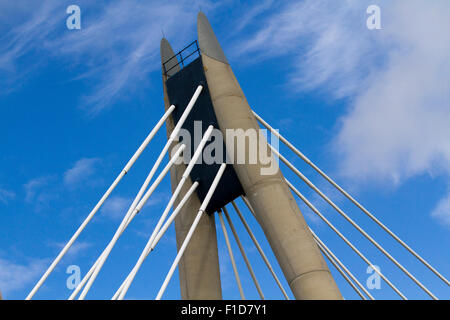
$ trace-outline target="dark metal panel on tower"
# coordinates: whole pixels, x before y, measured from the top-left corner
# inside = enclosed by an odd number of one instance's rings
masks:
[[[183,68],[174,74],[170,74],[170,78],[166,82],[167,91],[170,102],[176,106],[172,116],[176,124],[181,116],[198,85],[202,85],[204,87],[194,107],[181,128],[188,130],[191,138],[190,145],[190,153],[192,156],[200,139],[194,139],[195,135],[203,134],[211,124],[216,129],[220,129],[217,120],[212,104],[204,71],[202,62],[200,58],[197,58],[184,67],[184,60],[178,63],[183,64]],[[231,201],[244,194],[243,189],[232,166],[227,166],[219,184],[206,210],[209,213],[213,213]],[[211,164],[207,164],[203,161],[195,165],[190,175],[192,181],[199,181],[199,186],[196,191],[200,200],[203,200],[220,166],[220,163],[226,161],[226,154],[224,142],[221,140],[223,155],[221,160]],[[214,141],[209,141],[205,147],[206,148]],[[197,126],[197,132],[193,129]]]

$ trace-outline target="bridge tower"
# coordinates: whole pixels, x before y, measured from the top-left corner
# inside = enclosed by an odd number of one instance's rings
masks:
[[[259,131],[259,127],[254,115],[206,16],[200,11],[197,22],[198,40],[189,46],[191,53],[187,47],[176,55],[166,39],[161,40],[161,54],[165,109],[173,105],[177,107],[167,121],[167,133],[169,137],[190,97],[200,84],[203,88],[194,108],[182,126],[194,135],[196,121],[203,123],[202,134],[206,130],[206,126],[211,125],[222,132],[227,155],[224,155],[224,161],[230,162],[206,210],[207,214],[203,215],[179,263],[181,294],[183,299],[218,299],[222,298],[220,280],[215,221],[215,213],[239,196],[245,196],[254,212],[255,217],[262,228],[289,285],[296,299],[342,299],[341,294],[282,174],[278,168],[270,174],[263,174],[266,164],[258,156],[256,163],[240,163],[233,139],[246,138],[237,136],[227,137],[227,128],[243,134],[249,130]],[[202,164],[195,166],[177,199],[178,203],[184,197],[194,181],[199,182],[199,187],[181,211],[175,221],[178,249],[181,246],[220,164]],[[180,164],[171,169],[171,182],[173,191],[181,179],[186,165]],[[268,144],[264,137],[257,135],[257,145]],[[184,59],[198,53],[198,57],[187,65]],[[250,146],[245,144],[245,159],[250,159]],[[192,151],[196,149],[193,143]]]

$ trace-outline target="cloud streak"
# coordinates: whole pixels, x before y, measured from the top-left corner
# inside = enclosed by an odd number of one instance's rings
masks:
[[[448,227],[450,227],[450,192],[446,197],[442,198],[438,203],[432,212],[431,215],[439,221],[444,225]]]
[[[46,175],[34,178],[25,183],[23,187],[25,194],[25,202],[34,206],[36,212],[48,209],[50,204],[53,203],[59,199],[63,191],[68,191],[72,192],[78,190],[81,186],[94,188],[103,183],[103,180],[99,178],[94,179],[94,176],[101,162],[101,158],[81,158],[80,160],[76,161],[74,165],[62,174],[56,174]],[[0,188],[0,202],[2,199],[2,194]]]
[[[132,198],[119,196],[113,196],[106,201],[101,210],[102,215],[107,217],[113,220],[118,220],[123,219],[127,211],[131,205],[133,200]],[[165,202],[166,202],[170,199],[170,195],[164,192],[160,192],[158,193],[154,193],[147,201],[142,210],[143,212],[146,208],[150,208]]]
[[[127,211],[132,202],[132,199],[124,197],[116,196],[109,198],[108,200],[103,206],[101,210],[101,214],[113,220],[120,220],[124,218]]]
[[[361,86],[360,82],[368,72],[370,67],[366,62],[375,59],[378,52],[371,49],[377,41],[377,37],[366,28],[365,11],[367,6],[364,1],[354,1],[350,0],[341,2],[317,1],[308,0],[304,1],[291,2],[279,8],[274,6],[271,11],[275,13],[267,15],[259,24],[261,28],[238,42],[232,51],[235,56],[251,56],[259,61],[276,57],[283,57],[288,74],[289,89],[295,91],[314,90],[326,85],[326,91],[336,97],[340,98],[353,93]]]
[[[25,196],[25,201],[29,203],[34,203],[42,205],[46,204],[51,197],[50,193],[46,189],[50,183],[54,180],[51,176],[43,176],[41,177],[35,178],[24,184]]]
[[[450,4],[445,2],[434,3],[430,5],[417,1],[411,1],[407,6],[392,5],[392,15],[389,26],[384,30],[385,36],[396,43],[396,48],[381,47],[386,51],[386,62],[384,66],[370,73],[367,78],[368,86],[359,92],[349,113],[342,119],[341,128],[336,140],[337,147],[343,156],[341,167],[345,175],[362,179],[387,179],[397,184],[410,177],[426,172],[450,171],[450,125],[450,96],[450,64],[448,60],[450,53],[450,42],[440,30],[449,30],[450,22],[444,12],[450,11]]]
[[[22,289],[29,284],[36,280],[36,279],[45,269],[47,265],[48,261],[41,259],[32,259],[29,263],[25,264],[19,264],[12,261],[6,259],[0,258],[0,287],[2,291],[3,296],[7,299],[9,294],[18,290]]]
[[[63,180],[65,185],[70,187],[74,187],[78,185],[82,182],[90,178],[95,172],[96,167],[100,160],[99,158],[83,158],[78,160],[73,167],[67,170],[64,174]]]
[[[65,258],[74,258],[76,257],[85,251],[92,246],[92,243],[91,243],[84,241],[78,241],[73,244],[70,248],[68,252],[66,253]],[[60,250],[62,250],[66,244],[67,243],[54,243],[56,244],[51,245],[56,247]]]
[[[317,90],[337,99],[346,98],[350,103],[336,126],[336,137],[329,145],[334,149],[340,174],[354,181],[379,181],[397,185],[414,176],[426,173],[450,175],[450,99],[448,93],[450,89],[450,42],[446,30],[450,30],[450,22],[446,13],[450,11],[450,3],[446,1],[427,2],[416,0],[380,1],[383,30],[367,30],[366,25],[366,9],[373,1],[348,0],[338,1],[310,0],[279,3],[267,0],[249,9],[246,16],[234,28],[242,31],[234,36],[231,54],[236,57],[252,57],[252,62],[282,57],[286,61],[287,79],[289,91]],[[39,52],[44,57],[57,59],[86,72],[75,72],[74,79],[81,80],[92,88],[82,100],[82,104],[89,114],[94,115],[127,96],[138,86],[148,85],[147,76],[151,72],[159,69],[159,43],[162,29],[175,47],[195,37],[195,16],[199,7],[211,11],[218,8],[209,1],[197,1],[195,5],[186,0],[161,2],[129,0],[121,0],[101,6],[88,1],[79,1],[82,12],[82,30],[70,31],[65,28],[65,7],[59,1],[44,1],[37,5],[22,6],[15,12],[8,3],[0,5],[7,11],[19,14],[22,22],[4,31],[0,45],[0,78],[7,79],[16,74],[20,77],[44,63],[43,59],[24,65],[21,59],[28,54]],[[73,177],[64,180],[77,181],[73,170]],[[5,19],[7,26],[13,26],[9,19]]]
[[[90,70],[83,73],[75,73],[72,80],[83,80],[92,90],[83,97],[81,103],[90,115],[94,115],[128,95],[137,87],[148,82],[147,78],[149,73],[159,69],[159,44],[163,32],[173,43],[177,43],[178,39],[183,39],[181,43],[185,43],[187,38],[193,38],[196,12],[200,6],[207,9],[213,7],[208,1],[198,0],[194,6],[191,1],[154,1],[120,0],[101,5],[88,1],[78,1],[81,9],[82,29],[69,31],[65,25],[66,14],[64,3],[57,1],[46,1],[30,4],[28,10],[24,9],[19,12],[26,17],[23,23],[17,25],[6,32],[0,45],[0,74],[11,75],[18,74],[13,82],[52,59],[63,61],[70,68],[78,67],[77,70]],[[32,63],[22,64],[20,58],[28,54],[38,52],[42,59],[33,58]],[[12,13],[19,14],[11,9]],[[20,72],[17,66],[21,65]]]

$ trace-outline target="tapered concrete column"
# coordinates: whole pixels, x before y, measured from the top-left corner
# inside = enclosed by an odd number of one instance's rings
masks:
[[[263,175],[261,171],[262,166],[258,158],[258,164],[236,164],[236,151],[230,150],[232,142],[227,140],[225,129],[249,129],[258,130],[259,126],[233,73],[207,19],[203,13],[198,14],[198,36],[202,59],[210,93],[219,125],[224,135],[228,153],[234,155],[234,168],[264,232],[281,267],[294,295],[298,299],[343,299],[297,205],[278,168],[275,173],[270,175]],[[245,152],[248,160],[248,143]]]
[[[222,299],[217,243],[214,215],[210,215],[204,214],[200,221],[178,266],[182,299],[187,300],[195,300]],[[194,191],[189,201],[184,206],[175,220],[175,224],[177,248],[180,248],[192,223],[196,216],[201,204],[197,195]],[[186,168],[186,164],[180,164],[175,166],[171,170],[171,178],[172,192],[176,188]],[[174,55],[172,48],[166,39],[162,39],[161,44],[161,56],[162,62],[166,61]],[[178,204],[192,185],[190,177],[186,181],[175,203],[174,208]],[[166,111],[170,107],[165,84],[166,78],[163,71],[164,102]],[[174,127],[174,122],[171,115],[166,124],[168,138]],[[176,67],[170,71],[173,74],[180,70]],[[178,61],[173,58],[174,65]]]

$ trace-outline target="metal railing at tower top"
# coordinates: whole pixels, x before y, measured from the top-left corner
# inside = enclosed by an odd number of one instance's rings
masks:
[[[185,64],[185,61],[193,55],[197,53],[200,55],[200,51],[197,40],[195,40],[192,42],[166,61],[161,65],[163,65],[164,75],[169,77],[168,73],[173,69],[176,67],[181,65],[181,68],[184,68]],[[183,56],[183,52],[187,51],[187,55]],[[172,65],[172,61],[175,59],[176,63]]]

